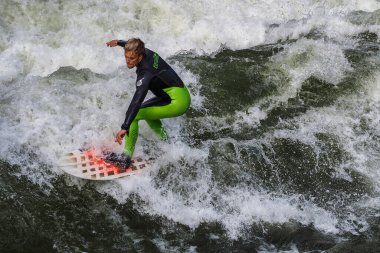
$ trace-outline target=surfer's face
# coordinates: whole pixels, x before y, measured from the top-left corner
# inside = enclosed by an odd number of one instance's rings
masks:
[[[125,51],[125,57],[126,63],[129,69],[131,69],[135,67],[142,59],[143,55],[141,54],[139,55],[137,54],[133,51]]]

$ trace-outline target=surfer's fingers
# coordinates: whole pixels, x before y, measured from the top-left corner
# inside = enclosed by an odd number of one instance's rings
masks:
[[[120,134],[117,134],[115,141],[116,142],[118,142],[121,146],[122,142],[122,139],[124,135]]]
[[[117,46],[117,40],[112,40],[108,42],[105,44],[109,47],[113,47]]]

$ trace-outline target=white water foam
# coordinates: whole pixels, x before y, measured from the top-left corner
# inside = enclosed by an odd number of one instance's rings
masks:
[[[260,1],[171,1],[164,0],[136,1],[106,1],[94,0],[83,3],[76,1],[5,1],[0,2],[1,25],[8,34],[1,37],[0,51],[1,113],[1,136],[0,158],[18,164],[17,157],[12,150],[32,149],[48,165],[64,152],[86,145],[111,145],[113,132],[118,129],[133,91],[135,77],[132,71],[124,71],[120,67],[125,65],[121,48],[109,49],[103,44],[110,39],[137,36],[142,38],[149,48],[157,51],[165,58],[183,50],[193,50],[199,54],[216,52],[222,44],[232,49],[242,49],[279,40],[295,39],[316,29],[328,37],[327,41],[302,39],[286,48],[285,53],[279,56],[279,64],[285,64],[295,87],[310,74],[317,75],[333,83],[338,82],[350,67],[341,52],[355,42],[347,37],[359,32],[378,28],[352,24],[346,20],[345,15],[354,10],[374,11],[380,4],[374,0],[358,1],[296,1],[282,0]],[[170,144],[162,144],[163,155],[158,162],[163,167],[173,163],[176,170],[158,186],[154,181],[158,172],[158,167],[140,176],[118,180],[109,184],[99,185],[99,190],[107,192],[122,202],[132,193],[137,193],[147,204],[142,208],[145,213],[161,215],[194,228],[202,222],[216,220],[223,223],[232,237],[237,237],[241,228],[250,223],[263,221],[272,223],[296,220],[304,224],[314,223],[317,228],[326,232],[337,233],[337,220],[334,215],[310,203],[299,200],[297,196],[274,197],[260,190],[235,187],[223,191],[213,184],[207,162],[208,144],[198,149],[191,148],[181,138]],[[324,129],[331,131],[349,142],[347,149],[357,157],[359,163],[365,163],[368,159],[355,149],[355,134],[351,126],[357,123],[354,118],[339,109],[332,108],[308,113],[300,122],[300,132],[276,132],[275,136],[284,135],[310,141],[310,133]],[[88,68],[94,72],[109,74],[104,78],[81,79],[77,82],[68,81],[75,71],[62,79],[53,77],[43,80],[31,76],[47,76],[63,66],[71,66],[77,69]],[[202,98],[197,78],[182,66],[173,64],[186,83],[190,84],[196,108],[202,108]],[[243,123],[251,121],[256,125],[266,114],[253,108],[247,115],[237,114]],[[289,67],[289,58],[304,52],[310,55],[305,65]],[[195,191],[185,197],[175,190],[176,184]],[[168,123],[169,135],[178,133],[181,119],[177,119],[171,127]],[[142,126],[140,141],[144,141],[152,134]],[[194,166],[195,178],[188,178],[188,170]],[[323,114],[331,115],[331,120],[325,121]],[[315,118],[320,118],[319,125],[314,124]],[[214,196],[219,202],[212,205]],[[273,24],[277,24],[278,28],[269,28]],[[337,132],[338,127],[344,130]],[[28,176],[33,177],[29,170]]]
[[[333,85],[337,85],[346,75],[348,73],[353,70],[348,60],[345,56],[344,51],[345,49],[353,47],[354,42],[350,41],[345,45],[340,45],[333,42],[327,42],[323,39],[319,40],[314,40],[303,38],[294,43],[285,46],[284,51],[273,57],[275,64],[280,68],[285,71],[286,75],[289,76],[290,81],[288,86],[283,88],[281,94],[277,99],[279,101],[286,101],[291,97],[295,97],[305,80],[312,76],[316,77]]]
[[[255,189],[233,187],[226,190],[219,189],[212,180],[211,171],[207,164],[207,154],[203,150],[191,149],[183,144],[177,143],[166,148],[166,154],[160,158],[159,163],[163,168],[169,164],[174,164],[175,170],[170,171],[169,179],[165,180],[163,185],[157,186],[152,179],[158,175],[158,166],[138,177],[118,180],[118,187],[115,183],[101,186],[101,190],[117,198],[120,202],[124,202],[130,194],[137,193],[145,202],[140,211],[153,215],[160,215],[176,222],[187,225],[194,229],[203,222],[210,222],[217,221],[222,223],[231,238],[237,238],[246,225],[258,222],[279,223],[279,224],[294,220],[306,225],[313,223],[317,229],[329,233],[339,233],[337,226],[338,222],[334,215],[312,204],[301,200],[296,196],[277,196]],[[191,167],[192,163],[196,165],[196,170],[191,172]],[[192,178],[187,175],[190,173],[196,173],[196,177]],[[175,191],[177,183],[183,191]],[[180,161],[186,161],[186,166],[182,165]],[[217,198],[216,203],[212,198]]]
[[[332,38],[344,41],[348,36],[369,28],[351,24],[346,21],[344,15],[353,10],[375,11],[380,5],[373,0],[359,1],[296,1],[282,0],[260,1],[210,1],[204,2],[190,1],[177,1],[173,3],[167,0],[131,1],[106,1],[94,0],[81,3],[76,1],[54,2],[42,2],[35,0],[26,2],[2,1],[2,15],[6,28],[11,30],[5,50],[0,53],[0,62],[9,68],[3,68],[2,79],[9,79],[21,74],[45,76],[64,66],[72,66],[78,69],[87,68],[99,73],[111,73],[124,64],[119,52],[105,47],[105,41],[116,38],[121,39],[136,36],[141,37],[149,47],[166,57],[182,50],[195,50],[199,53],[213,53],[222,45],[235,49],[242,49],[287,38],[296,38],[317,28]],[[273,30],[267,28],[272,24],[281,25]]]

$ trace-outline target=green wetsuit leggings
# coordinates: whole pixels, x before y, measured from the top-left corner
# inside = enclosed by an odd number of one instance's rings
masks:
[[[136,116],[130,126],[128,134],[125,135],[125,140],[124,153],[132,158],[134,152],[135,146],[138,136],[138,132],[139,128],[138,123],[141,120],[145,120],[149,126],[158,136],[162,140],[167,140],[167,134],[163,127],[162,123],[160,119],[167,118],[176,117],[181,115],[185,113],[188,109],[190,105],[191,100],[190,95],[186,87],[172,87],[164,89],[171,99],[171,101],[169,104],[161,106],[153,106],[140,108]]]

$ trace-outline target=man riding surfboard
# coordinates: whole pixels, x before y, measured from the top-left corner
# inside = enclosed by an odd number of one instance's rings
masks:
[[[124,137],[124,152],[119,155],[111,153],[106,156],[106,160],[119,166],[124,167],[128,167],[133,154],[138,136],[138,122],[144,119],[155,134],[162,140],[167,140],[167,134],[160,119],[180,116],[188,110],[191,100],[189,92],[183,82],[174,70],[155,52],[145,47],[144,42],[137,38],[132,38],[127,41],[121,40],[111,40],[105,44],[110,47],[120,46],[124,48],[124,54],[127,66],[130,70],[136,67],[137,80],[136,78],[136,90],[126,113],[125,120],[121,126],[121,130],[116,135],[115,141],[121,145]],[[144,102],[146,96],[149,90],[156,96]]]

